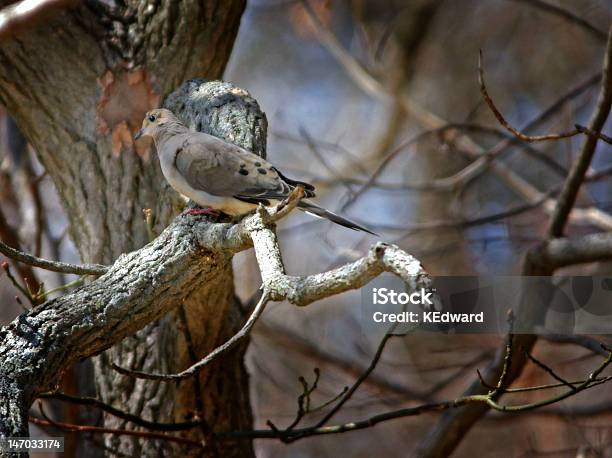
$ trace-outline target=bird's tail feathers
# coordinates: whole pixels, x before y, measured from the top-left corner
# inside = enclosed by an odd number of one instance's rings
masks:
[[[379,235],[356,223],[323,208],[311,202],[302,199],[297,205],[297,208],[316,217],[323,218],[350,229],[366,232],[373,235]]]
[[[305,197],[315,197],[315,188],[312,184],[305,182],[291,179],[281,173],[278,169],[274,168],[274,169],[281,179],[290,185],[294,187],[299,185],[303,187]]]

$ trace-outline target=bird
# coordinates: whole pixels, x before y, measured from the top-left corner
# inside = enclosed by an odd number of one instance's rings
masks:
[[[323,218],[350,229],[376,235],[371,230],[319,206],[307,199],[316,197],[315,188],[311,183],[290,179],[268,161],[249,151],[215,136],[191,130],[186,126],[168,109],[158,108],[146,113],[141,129],[135,135],[134,140],[146,137],[152,137],[160,162],[162,173],[172,188],[190,199],[203,208],[190,210],[190,214],[205,214],[211,216],[220,216],[220,212],[232,216],[237,216],[247,213],[261,204],[268,206],[285,200],[296,186],[302,186],[305,196],[297,203],[297,208],[316,217]]]

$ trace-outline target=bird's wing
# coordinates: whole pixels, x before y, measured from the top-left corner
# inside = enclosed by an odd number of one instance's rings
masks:
[[[286,178],[266,160],[237,146],[207,134],[191,133],[181,144],[177,149],[174,162],[177,169],[191,187],[218,196],[234,197],[245,201],[267,203],[268,199],[279,200],[287,197],[293,188],[299,184],[304,186],[307,197],[314,197],[314,187],[310,184],[299,182]]]

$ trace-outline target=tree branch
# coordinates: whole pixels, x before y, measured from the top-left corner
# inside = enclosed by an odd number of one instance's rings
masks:
[[[530,256],[533,262],[543,265],[549,266],[554,269],[565,267],[571,265],[600,261],[606,261],[612,259],[612,233],[607,232],[586,235],[576,239],[562,238],[553,239],[542,244],[538,247],[534,247]]]
[[[194,291],[206,288],[208,283],[231,259],[231,254],[253,247],[262,273],[264,293],[259,305],[240,332],[189,371],[195,371],[232,347],[249,332],[268,301],[286,299],[297,305],[306,305],[318,299],[360,287],[384,271],[392,272],[401,277],[411,289],[428,286],[430,280],[418,261],[395,246],[382,243],[375,244],[364,258],[328,272],[302,277],[285,275],[274,229],[274,222],[289,212],[301,197],[299,190],[289,201],[271,209],[261,207],[238,223],[211,224],[205,219],[183,215],[178,217],[159,237],[140,250],[121,256],[101,277],[69,294],[46,302],[35,310],[22,315],[0,331],[0,436],[27,436],[27,409],[38,394],[50,390],[61,371],[69,364],[99,353],[160,317],[182,302]]]
[[[62,393],[42,393],[39,398],[57,399],[61,401],[80,405],[96,407],[114,416],[151,430],[168,431],[180,431],[195,428],[204,424],[206,420],[191,421],[172,423],[162,423],[146,420],[138,416],[116,408],[96,398],[90,397],[81,397],[73,396]]]
[[[1,242],[0,243],[0,252],[12,259],[23,263],[29,265],[51,271],[63,273],[82,275],[103,275],[108,269],[108,267],[100,264],[89,264],[77,265],[56,261],[52,261],[37,257],[28,254],[13,248]]]
[[[578,158],[574,164],[559,197],[557,206],[553,215],[548,231],[549,237],[557,237],[561,236],[570,213],[575,203],[578,192],[584,180],[586,173],[594,155],[598,140],[597,136],[586,136],[583,146]],[[593,132],[600,133],[608,117],[612,103],[612,26],[610,26],[606,51],[604,58],[601,87],[596,108],[588,124],[587,129]]]
[[[158,439],[199,448],[204,448],[202,444],[196,441],[182,437],[172,436],[168,434],[141,431],[137,431],[122,429],[108,428],[86,425],[77,425],[30,417],[29,421],[34,424],[41,426],[50,426],[55,427],[63,431],[86,432],[102,434],[128,435],[148,439]]]
[[[285,442],[289,442],[316,435],[338,434],[368,428],[380,423],[400,418],[419,415],[429,412],[445,411],[460,407],[465,411],[470,406],[474,407],[481,406],[485,408],[489,407],[500,412],[512,412],[529,411],[544,406],[556,403],[578,393],[610,381],[612,377],[598,377],[601,373],[612,361],[612,352],[605,347],[606,357],[599,365],[586,379],[576,382],[577,386],[560,394],[549,397],[533,403],[513,405],[502,405],[497,403],[496,399],[504,383],[502,375],[496,383],[496,387],[486,394],[465,395],[456,399],[420,405],[391,411],[372,416],[365,419],[342,424],[324,426],[319,422],[310,427],[282,430],[275,428],[268,430],[240,431],[217,434],[217,439],[248,438],[280,439]],[[565,386],[565,384],[550,384],[541,386],[529,387],[512,391],[517,394],[527,391],[536,391]],[[508,353],[512,351],[508,345],[503,359],[509,361]],[[424,456],[419,451],[417,456]]]
[[[466,150],[474,162],[453,176],[433,180],[432,186],[446,190],[454,190],[480,174],[484,169],[488,168],[499,177],[502,182],[528,202],[539,201],[543,195],[538,189],[516,173],[506,164],[492,161],[493,154],[486,154],[487,150],[466,134],[460,134],[456,140],[457,144]],[[386,87],[373,76],[345,49],[332,32],[321,23],[311,9],[310,13],[319,40],[344,69],[353,82],[366,94],[387,101],[391,95]],[[439,116],[425,109],[409,97],[405,92],[400,95],[403,106],[416,121],[427,129],[438,129],[450,123]],[[607,230],[612,229],[612,218],[598,209],[593,207],[586,209],[574,209],[570,214],[570,219],[581,224],[589,224]],[[528,125],[527,129],[535,127],[567,101],[579,94],[599,80],[599,74],[570,91]],[[543,208],[548,213],[552,213],[555,202],[549,198]],[[500,151],[505,146],[501,143],[491,151]],[[588,138],[597,140],[599,135],[593,135]]]
[[[475,423],[491,408],[500,408],[493,399],[485,404],[473,405],[461,411],[449,411],[430,432],[428,436],[418,447],[418,455],[424,457],[447,456],[452,452]],[[598,138],[589,135],[585,140],[581,156],[567,178],[553,218],[548,238],[553,238],[559,235],[571,213],[580,184],[583,182],[587,167],[591,160]],[[604,63],[604,68],[600,98],[589,125],[592,130],[599,131],[608,114],[610,107],[612,77],[609,64],[612,51],[612,26],[611,28]],[[517,316],[524,326],[534,327],[540,325],[544,318],[545,307],[535,308],[530,306],[529,298],[535,293],[527,287],[522,291]],[[526,256],[522,272],[524,276],[537,275],[549,276],[554,272],[555,266],[542,264],[538,258],[537,251],[531,250]],[[497,357],[487,369],[485,380],[497,379],[504,367],[504,353],[499,351]],[[508,379],[509,384],[518,377],[528,360],[520,352],[514,359]],[[532,334],[516,335],[514,346],[530,352],[538,337]],[[480,380],[475,380],[466,391],[465,395],[480,395],[486,388],[481,385]],[[544,297],[540,299],[547,302],[551,299]],[[548,405],[539,402],[538,406]],[[594,386],[591,382],[587,386]],[[492,164],[493,167],[501,164]]]
[[[600,139],[611,144],[610,138],[607,136],[591,129],[576,125],[574,129],[566,132],[541,135],[527,135],[517,129],[510,124],[496,106],[488,92],[484,78],[484,73],[482,63],[482,51],[480,49],[478,63],[478,80],[482,96],[490,109],[500,124],[520,140],[527,142],[537,142],[566,139],[582,134]],[[604,71],[605,74],[605,66]]]
[[[573,335],[553,333],[547,330],[543,326],[538,326],[536,331],[540,337],[548,341],[556,343],[577,345],[589,350],[593,353],[599,355],[606,356],[607,353],[598,340],[591,337],[583,335]]]
[[[595,26],[583,18],[580,17],[568,10],[556,5],[548,3],[542,0],[512,0],[518,3],[523,3],[551,14],[556,15],[566,20],[579,26],[589,33],[594,37],[600,41],[605,42],[606,38],[606,33]]]
[[[128,370],[115,364],[112,365],[115,370],[124,375],[136,378],[152,380],[167,381],[175,381],[191,377],[197,375],[199,371],[223,354],[235,347],[239,342],[249,334],[252,328],[263,312],[269,300],[269,295],[265,290],[255,308],[243,327],[225,343],[216,348],[204,358],[178,374],[156,374],[139,371]]]
[[[365,257],[343,266],[323,273],[306,276],[286,276],[275,232],[268,226],[295,206],[303,194],[301,191],[297,196],[290,197],[287,203],[282,203],[269,212],[261,206],[253,216],[246,218],[235,232],[242,239],[246,230],[251,238],[262,277],[263,294],[248,320],[240,331],[197,363],[177,374],[157,374],[140,371],[132,371],[113,364],[114,369],[125,375],[137,378],[165,381],[179,380],[193,376],[198,371],[232,348],[249,333],[269,300],[281,301],[286,300],[295,305],[304,306],[322,298],[359,288],[383,272],[392,272],[404,280],[411,290],[430,286],[430,279],[418,260],[404,252],[396,246],[380,242],[374,245]]]

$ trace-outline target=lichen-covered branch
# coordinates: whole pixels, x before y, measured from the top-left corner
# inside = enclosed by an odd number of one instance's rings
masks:
[[[155,240],[143,248],[120,257],[101,277],[69,294],[46,302],[36,309],[22,315],[0,331],[0,436],[27,436],[27,410],[37,395],[52,388],[60,373],[72,363],[100,353],[163,315],[181,303],[194,291],[203,289],[218,275],[222,274],[233,253],[246,249],[253,245],[261,268],[264,288],[274,300],[286,299],[295,304],[304,305],[326,296],[357,288],[384,271],[389,271],[401,276],[411,287],[428,286],[429,279],[418,261],[395,246],[377,243],[364,258],[329,272],[303,277],[285,275],[273,227],[276,213],[261,208],[238,224],[210,224],[207,219],[181,215]]]
[[[304,306],[322,298],[361,287],[383,272],[391,272],[402,278],[411,289],[429,286],[429,278],[418,260],[407,254],[396,246],[380,242],[376,243],[364,257],[340,267],[326,272],[307,276],[293,276],[285,274],[284,268],[275,233],[262,227],[254,230],[251,234],[264,288],[270,295],[273,300],[286,300],[298,306]]]
[[[26,411],[37,393],[50,390],[60,374],[72,363],[99,353],[157,319],[179,304],[196,289],[205,289],[207,285],[230,261],[230,256],[220,251],[207,250],[195,235],[205,230],[209,223],[180,216],[154,241],[142,249],[120,257],[105,275],[67,295],[48,301],[34,310],[20,316],[0,331],[0,436],[28,436]]]
[[[262,313],[269,300],[286,300],[295,305],[303,306],[323,298],[361,287],[384,271],[391,272],[403,279],[410,289],[425,288],[431,285],[430,278],[421,265],[419,261],[395,246],[380,242],[374,245],[366,256],[358,260],[327,272],[306,276],[290,276],[285,274],[280,251],[272,224],[294,207],[303,195],[303,191],[299,188],[299,195],[292,195],[287,202],[269,210],[261,206],[254,214],[221,234],[220,246],[228,250],[244,248],[252,241],[261,273],[263,294],[247,321],[240,331],[199,361],[188,368],[176,374],[163,374],[129,370],[116,365],[113,367],[122,374],[136,378],[163,381],[175,381],[191,377],[204,367],[231,349],[242,339],[247,336]]]

